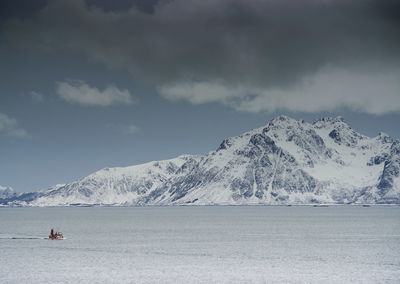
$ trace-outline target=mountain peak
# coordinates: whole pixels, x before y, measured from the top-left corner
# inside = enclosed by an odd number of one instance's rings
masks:
[[[5,198],[10,196],[14,194],[14,191],[12,187],[8,186],[1,186],[0,184],[0,198]]]
[[[392,137],[391,137],[387,134],[383,132],[379,132],[378,137],[377,135],[377,139],[383,142],[384,143],[393,143],[393,141]]]
[[[275,124],[289,123],[298,122],[294,119],[284,115],[281,115],[271,120],[270,122],[271,124],[271,122]]]
[[[345,120],[342,116],[339,116],[335,117],[325,117],[318,119],[313,122],[313,125],[321,127],[324,126],[328,126],[335,125],[339,124],[348,126],[347,122]]]
[[[298,121],[294,119],[284,115],[281,115],[269,121],[269,123],[263,128],[263,132],[267,132],[271,130],[275,130],[282,129],[291,128],[296,125],[300,123],[302,123],[305,121]]]
[[[4,186],[0,185],[0,191],[10,190],[13,191],[13,188],[9,186]]]

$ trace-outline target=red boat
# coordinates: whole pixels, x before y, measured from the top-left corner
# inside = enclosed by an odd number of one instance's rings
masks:
[[[63,235],[62,233],[57,231],[55,233],[53,229],[52,228],[49,236],[49,239],[63,239]]]

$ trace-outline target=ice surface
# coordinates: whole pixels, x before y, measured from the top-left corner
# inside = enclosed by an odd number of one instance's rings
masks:
[[[285,207],[281,206],[205,206],[201,207],[141,207],[41,208],[0,208],[0,283],[271,283],[400,283],[400,206],[383,207],[339,206],[322,207],[300,206]],[[59,228],[67,239],[61,241],[44,239],[49,233],[50,227]]]

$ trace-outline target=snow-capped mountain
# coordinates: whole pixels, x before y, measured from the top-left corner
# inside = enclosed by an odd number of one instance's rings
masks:
[[[0,185],[0,199],[9,198],[15,195],[13,188],[9,186],[4,186]]]
[[[353,130],[341,117],[320,119],[311,124],[304,121],[297,121],[285,116],[281,116],[269,122],[266,126],[252,130],[242,135],[224,140],[217,149],[203,156],[185,155],[171,160],[159,161],[123,168],[107,168],[96,172],[78,181],[63,185],[57,185],[47,190],[19,195],[13,198],[3,199],[2,204],[37,206],[48,206],[90,204],[117,205],[174,205],[191,204],[196,205],[219,204],[304,204],[327,203],[331,204],[356,203],[400,203],[400,142],[383,133],[373,138],[362,135]]]

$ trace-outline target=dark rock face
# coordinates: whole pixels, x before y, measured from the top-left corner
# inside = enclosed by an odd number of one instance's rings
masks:
[[[342,128],[336,128],[332,130],[329,134],[330,139],[331,138],[339,145],[343,143],[348,147],[355,146],[357,145],[359,140],[364,138],[363,137],[354,131],[349,128],[350,129],[346,129]]]
[[[400,171],[400,141],[396,141],[392,144],[391,148],[390,155],[386,161],[385,162],[383,171],[378,183],[377,187],[381,196],[384,196],[393,186],[394,179],[399,177]]]
[[[217,150],[217,151],[220,150],[226,149],[230,147],[232,144],[230,140],[228,139],[224,139],[226,140],[223,140],[218,149]]]
[[[233,195],[232,196],[234,200],[238,200],[242,198],[242,197],[247,198],[252,196],[253,194],[253,184],[251,184],[249,180],[243,179],[235,178],[237,179],[234,179],[231,185],[231,189],[233,193]]]
[[[331,137],[336,143],[340,143],[342,141],[340,135],[339,131],[335,129],[333,130],[329,133],[329,137]]]
[[[382,155],[378,155],[374,157],[373,156],[367,164],[369,166],[375,165],[379,165],[384,162],[388,160],[389,158],[389,154],[387,153],[383,153]]]
[[[317,188],[318,182],[304,171],[300,169],[296,159],[277,145],[267,134],[269,129],[264,129],[263,133],[254,135],[250,138],[249,143],[243,150],[236,152],[236,155],[245,157],[251,160],[249,163],[244,177],[234,179],[230,187],[233,193],[233,197],[236,201],[242,198],[249,198],[254,195],[256,198],[260,199],[269,194],[273,200],[279,201],[283,201],[287,199],[287,195],[278,194],[274,189],[282,189],[289,194],[295,192],[301,193],[308,192],[315,192]],[[325,147],[323,140],[316,133],[311,131],[307,132],[306,138],[298,135],[293,131],[288,140],[293,142],[307,151],[311,153],[324,151]]]
[[[392,138],[386,134],[381,132],[380,132],[378,136],[379,136],[379,140],[383,142],[384,143],[392,143],[394,142]]]

